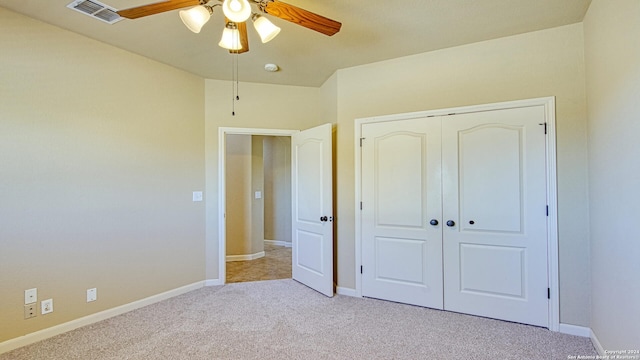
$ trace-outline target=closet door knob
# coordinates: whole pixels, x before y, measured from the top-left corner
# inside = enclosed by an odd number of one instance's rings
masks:
[[[437,226],[439,224],[438,220],[434,219],[430,220],[430,225],[435,226]]]
[[[448,227],[452,227],[455,226],[455,222],[452,220],[448,220],[446,223],[446,224]]]
[[[321,218],[320,216],[320,221],[324,222],[328,221],[328,217],[326,216],[322,216]]]

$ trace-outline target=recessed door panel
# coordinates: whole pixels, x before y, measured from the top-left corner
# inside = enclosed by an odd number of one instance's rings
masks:
[[[422,228],[424,224],[425,209],[424,196],[426,189],[424,171],[426,154],[423,148],[426,144],[426,134],[396,132],[376,139],[375,138],[374,171],[376,190],[375,188],[376,226]],[[401,154],[416,154],[413,156],[401,156]]]
[[[499,124],[486,124],[459,132],[458,143],[459,165],[460,210],[461,228],[465,231],[477,231],[509,233],[522,233],[523,210],[522,205],[523,166],[522,162],[523,148],[523,126],[507,126]]]
[[[298,230],[297,233],[298,245],[296,249],[296,266],[303,268],[320,276],[324,273],[323,264],[323,250],[322,252],[323,239],[321,234],[312,233],[307,231]]]
[[[525,299],[526,280],[525,274],[526,268],[525,259],[526,249],[514,247],[479,245],[475,244],[460,244],[459,256],[460,276],[460,291],[485,295]]]
[[[424,272],[424,267],[426,266],[425,251],[425,242],[419,240],[378,237],[375,240],[376,251],[375,274],[377,281],[387,281],[422,286],[429,286],[425,283]]]
[[[321,189],[323,185],[322,167],[317,165],[322,163],[323,144],[322,139],[310,139],[300,144],[294,149],[296,153],[297,165],[298,186],[295,188],[297,199],[305,206],[298,206],[295,215],[297,221],[301,221],[313,223],[319,223],[319,219],[322,212],[322,197],[318,195],[318,189]]]

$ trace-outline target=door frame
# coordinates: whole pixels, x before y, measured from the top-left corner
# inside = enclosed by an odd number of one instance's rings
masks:
[[[549,319],[549,330],[559,332],[559,271],[558,248],[557,199],[557,191],[556,136],[555,97],[546,97],[468,106],[404,113],[355,119],[354,139],[355,149],[355,201],[354,205],[355,215],[355,274],[356,284],[355,295],[362,298],[362,275],[360,271],[362,264],[362,214],[360,210],[360,204],[362,200],[362,166],[361,162],[362,150],[360,146],[362,125],[369,123],[398,121],[402,120],[458,114],[535,106],[544,106],[547,132],[546,145],[546,179],[548,212],[547,243],[547,256],[548,282],[550,290],[550,295],[548,315]]]
[[[218,243],[219,241],[218,259],[219,269],[218,267],[219,284],[221,285],[226,283],[226,197],[226,134],[239,135],[285,136],[290,137],[294,134],[300,132],[300,130],[274,129],[250,128],[220,127],[218,129],[218,192],[219,196],[218,207]]]

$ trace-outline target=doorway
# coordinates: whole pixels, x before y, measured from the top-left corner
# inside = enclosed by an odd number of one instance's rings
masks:
[[[286,136],[275,136],[227,134],[226,141],[226,198],[228,199],[226,211],[226,283],[283,279],[291,278],[291,138]]]
[[[227,222],[226,213],[227,209],[226,144],[227,136],[231,134],[273,136],[289,136],[291,140],[291,229],[292,249],[291,266],[293,279],[329,297],[334,295],[333,260],[333,187],[332,124],[328,123],[309,129],[301,130],[250,129],[244,128],[218,128],[218,192],[219,196],[218,207],[218,240],[219,278],[223,284],[226,279],[226,252]]]

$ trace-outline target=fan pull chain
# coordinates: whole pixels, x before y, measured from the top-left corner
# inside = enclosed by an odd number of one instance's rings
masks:
[[[235,116],[235,74],[236,76],[235,69],[234,58],[232,54],[231,61],[231,69],[232,89],[232,116]]]
[[[236,70],[236,97],[235,95],[236,100],[240,100],[239,93],[239,52],[236,52],[235,57],[236,64],[235,62]]]
[[[237,50],[232,56],[232,116],[235,116],[235,102],[240,100],[239,93],[239,57],[239,53]]]

